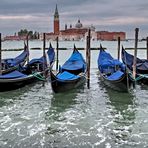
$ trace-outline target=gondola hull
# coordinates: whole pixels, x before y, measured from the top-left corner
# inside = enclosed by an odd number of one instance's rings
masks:
[[[37,81],[44,80],[44,77],[42,76],[47,76],[48,69],[49,69],[46,65],[46,59],[43,55],[43,57],[35,59],[33,59],[24,67],[20,67],[19,69],[21,70],[16,70],[6,74],[0,75],[0,90],[1,92],[4,91],[14,90],[22,87],[28,84],[29,84],[33,83]],[[44,66],[46,67],[43,67]]]
[[[55,73],[57,73],[56,76],[53,72],[52,66],[51,66],[50,73],[51,85],[53,92],[57,93],[64,92],[65,92],[69,90],[77,88],[81,86],[85,83],[86,77],[85,75],[86,71],[86,63],[82,55],[74,46],[73,52],[69,58],[65,62],[61,67],[60,65],[58,72]],[[52,64],[54,60],[54,50],[51,48],[49,55],[50,65],[52,65]]]
[[[78,79],[72,80],[68,80],[62,81],[64,80],[58,80],[56,76],[54,75],[52,71],[50,71],[51,86],[53,91],[56,93],[65,92],[69,90],[77,88],[83,85],[84,84],[86,79],[84,75],[81,75]]]
[[[26,85],[33,83],[37,81],[39,81],[39,79],[37,75],[43,75],[43,73],[39,72],[38,74],[34,75],[28,75],[28,76],[23,78],[9,79],[0,79],[0,92],[8,91],[17,89],[25,86]]]
[[[116,91],[123,92],[128,92],[130,87],[132,83],[132,82],[128,77],[126,74],[121,77],[120,79],[116,80],[108,80],[101,72],[100,75],[101,80],[105,85],[106,86]]]
[[[128,92],[131,85],[132,81],[129,77],[129,75],[126,66],[121,62],[117,59],[113,58],[110,54],[111,53],[106,52],[103,48],[100,48],[100,52],[98,58],[98,68],[100,75],[101,80],[105,83],[104,84],[114,90],[122,92]]]

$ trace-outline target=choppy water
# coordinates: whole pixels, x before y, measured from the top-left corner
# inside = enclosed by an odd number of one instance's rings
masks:
[[[0,93],[0,148],[48,148],[52,147],[57,148],[117,148],[119,147],[124,148],[139,148],[148,147],[148,116],[147,118],[148,110],[148,86],[143,86],[137,85],[136,89],[131,91],[130,93],[120,93],[106,88],[98,78],[98,73],[96,65],[96,60],[98,51],[92,51],[91,74],[90,89],[87,89],[87,86],[64,93],[54,94],[51,89],[50,83],[46,82],[44,86],[41,82],[24,87],[14,91]],[[60,65],[72,51],[60,51]],[[32,55],[38,55],[40,51],[33,51]],[[113,47],[116,43],[111,43]],[[117,53],[112,52],[114,56]],[[109,46],[111,44],[105,44]]]

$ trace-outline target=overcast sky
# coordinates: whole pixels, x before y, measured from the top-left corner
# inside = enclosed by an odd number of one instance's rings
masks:
[[[65,24],[75,26],[79,18],[84,27],[93,24],[96,28],[96,30],[101,31],[103,30],[108,31],[125,31],[127,34],[127,38],[134,38],[135,28],[138,27],[139,29],[139,38],[148,37],[148,0],[0,0],[0,32],[4,35],[11,35],[23,28],[30,30],[42,32],[53,32],[53,17],[55,9],[56,4],[58,5],[58,9],[60,17],[60,29],[64,29]]]

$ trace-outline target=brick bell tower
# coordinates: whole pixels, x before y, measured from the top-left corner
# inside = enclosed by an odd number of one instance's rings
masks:
[[[54,34],[59,35],[59,28],[60,30],[59,25],[59,15],[58,11],[57,4],[56,5],[54,16]]]

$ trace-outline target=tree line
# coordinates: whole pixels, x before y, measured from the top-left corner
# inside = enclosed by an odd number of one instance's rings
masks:
[[[20,36],[26,36],[28,34],[29,35],[29,39],[39,39],[39,32],[36,31],[32,32],[34,31],[29,31],[26,29],[22,29],[17,33],[19,37]]]

